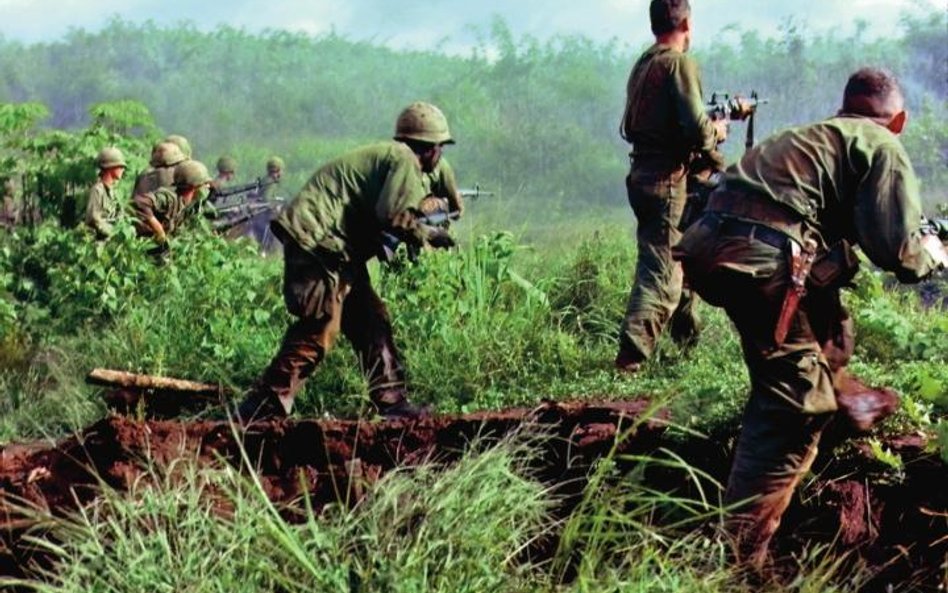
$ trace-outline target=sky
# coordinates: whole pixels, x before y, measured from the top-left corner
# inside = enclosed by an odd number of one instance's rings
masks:
[[[479,29],[483,32],[494,16],[503,17],[516,35],[529,34],[542,40],[554,34],[580,34],[598,41],[616,40],[636,46],[650,41],[647,0],[270,0],[204,0],[0,0],[0,33],[4,39],[30,43],[54,41],[75,27],[95,31],[116,16],[135,23],[150,20],[165,26],[188,20],[202,29],[212,29],[221,24],[253,31],[269,28],[319,34],[333,31],[354,40],[370,40],[401,49],[437,49],[460,54],[477,43]],[[746,30],[757,30],[766,35],[776,33],[788,19],[812,32],[834,31],[852,33],[857,18],[867,21],[867,36],[897,36],[899,18],[903,11],[946,10],[943,0],[693,0],[696,45],[733,22]]]

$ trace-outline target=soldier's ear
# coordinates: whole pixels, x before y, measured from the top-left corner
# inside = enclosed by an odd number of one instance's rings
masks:
[[[892,118],[887,126],[887,128],[895,134],[900,134],[903,130],[907,122],[907,111],[902,110]]]

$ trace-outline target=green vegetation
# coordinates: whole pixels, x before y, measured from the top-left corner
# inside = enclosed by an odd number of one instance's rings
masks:
[[[721,312],[702,306],[706,326],[700,343],[687,355],[665,340],[640,377],[616,377],[610,365],[635,257],[622,190],[624,150],[615,133],[631,49],[574,38],[516,40],[499,21],[486,40],[498,53],[455,57],[429,52],[398,52],[333,36],[313,38],[279,32],[256,36],[227,28],[211,33],[114,22],[101,33],[72,32],[63,42],[28,47],[0,40],[0,98],[19,103],[0,104],[0,168],[22,175],[48,220],[0,239],[0,441],[64,436],[106,414],[97,392],[81,381],[94,365],[221,382],[238,391],[248,386],[274,353],[288,319],[280,298],[281,262],[260,257],[250,243],[224,241],[199,226],[174,239],[171,262],[157,268],[128,227],[109,243],[97,244],[81,231],[60,228],[93,175],[92,157],[103,144],[118,144],[139,168],[162,130],[186,133],[207,163],[223,152],[236,154],[246,177],[260,174],[267,154],[286,155],[292,189],[320,162],[351,146],[386,135],[398,110],[416,97],[443,106],[461,143],[449,153],[465,185],[476,181],[504,193],[498,201],[473,204],[459,227],[461,250],[427,254],[397,274],[373,266],[376,287],[389,305],[416,399],[446,413],[533,403],[542,398],[647,396],[670,406],[679,424],[708,434],[734,427],[748,387],[737,341]],[[713,491],[704,502],[680,501],[648,491],[633,474],[616,484],[612,459],[600,464],[578,512],[562,525],[546,516],[554,500],[522,466],[530,446],[510,443],[468,457],[452,468],[426,467],[390,474],[352,511],[336,509],[293,526],[282,520],[247,474],[181,463],[125,495],[110,492],[95,506],[68,521],[55,522],[57,570],[39,591],[460,591],[605,591],[759,591],[728,566],[722,544],[693,525],[719,511]],[[759,132],[833,113],[847,72],[864,62],[885,63],[905,75],[918,120],[904,140],[928,188],[945,188],[948,142],[942,61],[927,58],[943,54],[945,14],[907,20],[904,40],[812,38],[790,26],[778,40],[735,29],[699,48],[707,89],[756,89],[772,102],[762,110]],[[948,452],[948,317],[942,309],[924,307],[915,292],[888,290],[882,276],[865,269],[849,299],[860,338],[853,369],[871,382],[893,386],[904,395],[904,406],[887,428],[931,431]],[[298,398],[299,414],[372,415],[355,357],[342,339]],[[839,559],[812,549],[790,591],[855,590]],[[565,536],[550,563],[532,564],[521,555],[528,544],[553,532]]]

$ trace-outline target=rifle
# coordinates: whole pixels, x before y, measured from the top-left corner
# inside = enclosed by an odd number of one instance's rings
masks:
[[[226,206],[215,208],[206,212],[205,216],[211,220],[211,225],[214,230],[220,232],[226,231],[256,217],[262,213],[271,211],[277,204],[267,202],[251,201],[246,201],[241,203],[237,203]]]
[[[748,123],[744,148],[749,149],[754,145],[754,122],[757,109],[760,105],[770,102],[766,99],[760,99],[756,91],[752,91],[748,100],[739,95],[732,96],[727,93],[714,92],[706,108],[707,115],[714,120],[722,119],[737,120],[742,119],[743,115],[739,100],[742,99],[750,108],[750,113],[747,117]]]
[[[417,218],[419,224],[427,226],[445,226],[452,220],[459,219],[460,213],[456,211],[442,211],[434,212],[428,215]],[[394,259],[398,246],[401,244],[402,240],[390,232],[382,231],[382,248],[378,258],[384,262],[390,262]],[[409,257],[413,262],[418,253],[409,252]]]
[[[495,192],[482,190],[479,185],[480,184],[475,184],[473,188],[458,189],[458,192],[462,198],[467,199],[471,199],[475,200],[481,196],[494,196]]]

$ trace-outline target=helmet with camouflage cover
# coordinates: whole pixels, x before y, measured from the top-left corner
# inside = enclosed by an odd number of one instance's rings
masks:
[[[440,109],[430,103],[422,102],[415,102],[404,109],[396,120],[394,140],[413,140],[435,144],[454,144],[449,129],[447,119]]]
[[[150,164],[154,167],[167,167],[174,166],[188,159],[180,148],[175,144],[170,142],[159,142],[154,146],[151,157]]]
[[[199,161],[187,160],[176,166],[174,170],[174,185],[177,187],[198,187],[211,182],[212,180],[205,165]]]
[[[283,159],[278,156],[272,156],[267,160],[266,164],[266,168],[268,173],[272,173],[277,171],[281,171],[285,168],[285,164]]]
[[[121,150],[115,147],[106,147],[101,150],[97,157],[96,162],[99,169],[108,169],[118,167],[126,167],[127,165],[123,154]]]
[[[217,165],[217,169],[219,173],[235,173],[237,166],[237,162],[233,157],[229,156],[223,156],[218,159]]]
[[[170,134],[162,141],[173,143],[179,147],[186,158],[190,159],[192,156],[192,150],[189,142],[186,137],[176,134]]]

